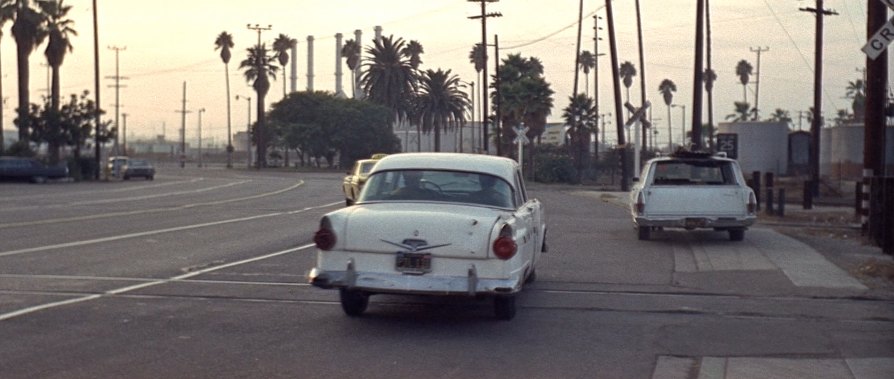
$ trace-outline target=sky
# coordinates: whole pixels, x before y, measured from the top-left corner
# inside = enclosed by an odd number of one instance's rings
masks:
[[[215,37],[224,30],[233,35],[235,45],[229,71],[232,98],[230,121],[233,133],[245,129],[249,118],[254,121],[256,95],[237,67],[259,35],[247,25],[271,26],[260,37],[269,46],[280,33],[298,40],[297,90],[307,90],[308,36],[314,36],[314,90],[335,92],[336,33],[353,40],[355,30],[361,30],[364,50],[372,44],[375,26],[381,26],[383,35],[418,41],[424,47],[421,69],[448,69],[465,81],[480,81],[468,57],[473,45],[481,42],[481,22],[467,18],[480,14],[480,4],[463,0],[255,0],[250,2],[226,0],[98,0],[101,106],[107,110],[106,119],[116,120],[114,76],[124,77],[117,92],[119,125],[126,123],[128,142],[164,134],[171,140],[179,139],[184,82],[186,86],[186,139],[197,139],[200,114],[204,144],[225,145],[228,123],[224,65],[214,47]],[[795,128],[810,129],[806,117],[799,121],[799,112],[806,112],[813,102],[815,15],[798,9],[815,6],[815,1],[783,0],[711,0],[713,67],[718,76],[714,90],[715,122],[723,121],[734,109],[733,102],[743,100],[743,89],[734,67],[743,58],[753,65],[756,73],[746,91],[748,103],[754,104],[757,77],[757,50],[761,48],[759,101],[762,117],[778,108],[790,111]],[[501,59],[510,54],[539,58],[545,67],[545,78],[555,92],[551,122],[559,122],[573,90],[578,8],[577,0],[504,0],[487,4],[487,11],[503,14],[487,21],[488,44],[498,35]],[[696,1],[692,0],[641,0],[647,99],[653,104],[652,118],[661,138],[666,138],[668,109],[658,91],[659,82],[668,78],[677,84],[670,120],[677,140],[684,120],[691,122]],[[823,78],[823,109],[827,119],[851,105],[845,94],[848,83],[862,78],[866,57],[860,50],[866,40],[866,0],[825,0],[825,7],[838,13],[825,18]],[[94,88],[93,10],[91,0],[65,0],[78,35],[72,38],[73,49],[61,68],[62,98]],[[613,0],[619,62],[633,62],[640,73],[634,0]],[[0,44],[4,104],[2,126],[12,131],[13,110],[17,107],[15,45],[7,22]],[[594,15],[599,17],[599,53],[609,53],[605,0],[584,0],[583,50],[594,51]],[[47,94],[48,78],[43,44],[31,56],[31,101],[37,103]],[[613,113],[610,58],[604,54],[598,61],[600,111]],[[279,72],[266,99],[267,106],[283,98],[283,81],[292,74]],[[579,75],[579,92],[593,93],[594,72]],[[630,89],[632,103],[641,104],[639,75]],[[351,94],[346,76],[344,92]],[[614,116],[607,127],[614,130]]]

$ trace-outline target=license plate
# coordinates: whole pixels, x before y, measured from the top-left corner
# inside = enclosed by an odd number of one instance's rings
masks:
[[[398,252],[396,255],[396,269],[397,271],[409,274],[423,274],[431,271],[431,253],[420,253]]]
[[[685,220],[685,227],[688,228],[700,228],[705,227],[706,223],[706,219],[702,218],[688,218],[686,219]]]

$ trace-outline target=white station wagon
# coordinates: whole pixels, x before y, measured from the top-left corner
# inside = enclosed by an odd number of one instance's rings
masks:
[[[482,155],[447,153],[405,153],[386,156],[375,166],[354,205],[324,215],[313,238],[318,250],[316,264],[308,275],[309,283],[321,288],[339,288],[342,308],[350,316],[360,316],[367,308],[370,295],[379,293],[437,295],[492,296],[496,318],[507,320],[513,318],[516,312],[515,297],[525,283],[535,280],[535,268],[541,253],[546,250],[546,226],[541,202],[528,197],[517,162],[507,158]]]

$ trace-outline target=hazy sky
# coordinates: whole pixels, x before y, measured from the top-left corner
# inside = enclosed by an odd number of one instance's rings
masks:
[[[354,38],[354,30],[362,29],[364,49],[371,45],[376,25],[383,27],[383,34],[421,42],[424,48],[422,69],[449,69],[464,80],[479,82],[468,56],[473,45],[481,41],[481,21],[467,19],[480,13],[480,5],[462,0],[265,0],[243,1],[221,0],[98,0],[102,107],[108,111],[107,118],[114,120],[115,91],[110,76],[115,76],[115,53],[109,46],[124,48],[119,55],[119,76],[126,77],[119,92],[122,113],[127,113],[128,140],[165,133],[170,139],[178,138],[183,83],[187,82],[187,139],[195,139],[200,107],[206,109],[202,116],[204,142],[226,143],[227,122],[224,66],[212,42],[222,30],[233,34],[235,45],[230,66],[231,94],[252,97],[251,120],[255,120],[255,95],[237,67],[248,47],[259,37],[246,24],[273,25],[261,38],[269,47],[280,32],[298,40],[298,91],[307,89],[307,36],[314,36],[314,90],[335,91],[335,33],[343,33],[345,40]],[[797,128],[799,111],[806,111],[812,104],[815,16],[798,8],[815,6],[815,1],[781,0],[712,0],[713,66],[719,77],[715,85],[715,122],[733,113],[733,102],[742,100],[743,88],[734,72],[737,62],[746,58],[757,70],[757,54],[750,49],[770,48],[761,55],[759,104],[764,117],[778,107],[790,111]],[[498,34],[502,58],[509,54],[540,58],[545,67],[545,76],[555,92],[552,121],[558,121],[572,91],[578,5],[577,0],[504,0],[488,4],[488,12],[502,12],[502,17],[488,19],[488,43]],[[687,125],[691,119],[691,105],[695,0],[641,0],[645,49],[647,98],[654,104],[653,120],[663,134],[667,128],[667,109],[656,88],[663,79],[671,79],[679,86],[673,102],[685,105]],[[847,83],[861,78],[866,56],[860,51],[866,39],[866,0],[825,0],[825,6],[839,14],[825,18],[824,113],[829,118],[851,105],[844,97]],[[74,51],[67,56],[61,71],[62,96],[93,89],[93,34],[91,0],[65,0],[78,33],[73,39]],[[613,4],[619,50],[619,62],[630,61],[642,72],[636,46],[635,0],[615,0]],[[15,48],[7,22],[0,43],[4,105],[3,126],[9,131],[17,102]],[[609,52],[603,0],[585,0],[582,49],[593,51],[594,15],[602,16],[599,53]],[[31,102],[38,102],[47,92],[46,62],[41,45],[31,57]],[[607,55],[599,58],[600,103],[602,112],[613,112],[610,61]],[[246,129],[246,100],[232,101],[232,130]],[[291,74],[279,73],[267,97],[268,106],[282,98],[282,80]],[[674,107],[671,114],[675,133],[679,133],[683,110]],[[640,103],[640,80],[637,76],[631,89],[631,102]],[[594,75],[591,71],[588,85],[580,74],[580,92],[587,87],[592,95]],[[754,105],[754,76],[748,89],[748,101]],[[351,94],[348,78],[344,78],[345,92]]]

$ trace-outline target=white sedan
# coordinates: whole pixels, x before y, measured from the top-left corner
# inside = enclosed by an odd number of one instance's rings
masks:
[[[313,239],[318,249],[316,265],[308,275],[309,282],[318,287],[339,289],[342,308],[349,316],[358,316],[366,310],[370,295],[379,293],[436,295],[493,296],[496,318],[508,320],[516,313],[515,296],[525,283],[534,280],[536,266],[541,252],[546,251],[546,226],[541,202],[528,197],[517,161],[506,158],[481,155],[446,153],[405,153],[386,156],[373,169],[355,205],[323,215]]]

